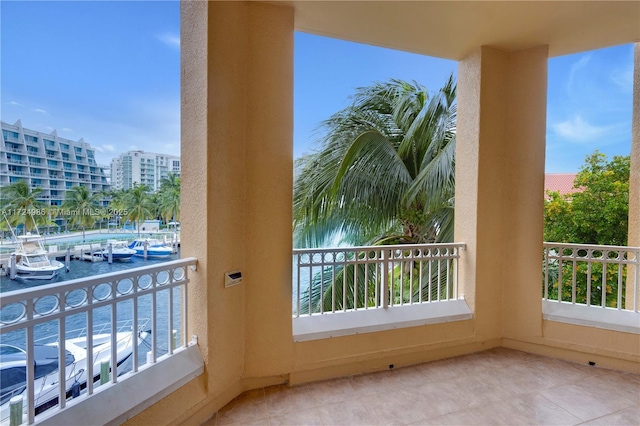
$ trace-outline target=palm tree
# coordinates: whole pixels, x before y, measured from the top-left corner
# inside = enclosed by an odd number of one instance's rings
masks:
[[[296,246],[306,247],[323,245],[337,237],[354,245],[444,242],[453,239],[453,213],[456,106],[455,100],[456,82],[451,76],[438,92],[431,94],[420,84],[394,80],[358,89],[355,95],[353,104],[334,115],[324,123],[326,134],[318,151],[296,161],[294,191],[294,233]]]
[[[159,194],[159,204],[160,216],[167,222],[172,220],[176,221],[180,221],[180,189],[181,181],[179,175],[173,173],[169,173],[166,178],[161,179]]]
[[[135,185],[134,187],[128,190],[124,198],[124,205],[128,213],[126,218],[137,223],[138,237],[140,237],[140,222],[145,220],[153,216],[155,211],[155,206],[151,199],[149,192],[150,188],[146,185]]]
[[[127,193],[126,189],[115,190],[109,191],[104,194],[104,198],[109,199],[108,210],[111,213],[110,220],[113,219],[118,226],[120,225],[120,221],[124,215],[126,217],[125,209],[126,211],[125,204]]]
[[[2,209],[7,219],[14,228],[23,224],[25,232],[33,230],[36,226],[36,222],[44,220],[49,216],[46,214],[47,206],[37,199],[42,191],[40,188],[31,189],[25,181],[19,181],[2,188],[1,194]]]
[[[74,186],[66,192],[62,206],[64,210],[69,212],[67,219],[69,224],[74,227],[82,227],[83,243],[85,239],[85,231],[87,227],[92,228],[99,217],[99,207],[98,196],[94,195],[85,186]]]
[[[353,245],[384,244],[413,244],[452,241],[453,236],[456,103],[455,103],[456,83],[451,76],[442,89],[432,95],[420,84],[394,80],[358,89],[352,105],[335,114],[323,124],[327,132],[318,152],[303,157],[296,162],[294,190],[294,237],[296,246],[320,246],[338,238]],[[302,312],[319,310],[321,304],[327,310],[331,304],[330,289],[334,285],[338,288],[346,284],[345,293],[360,296],[359,301],[347,300],[348,309],[355,306],[371,306],[375,301],[361,299],[364,294],[375,295],[375,281],[360,264],[336,269],[335,283],[323,282],[330,274],[316,274],[306,291],[311,303],[300,308]],[[415,299],[441,285],[442,277],[423,275],[421,283],[409,297]],[[416,265],[407,264],[403,268],[413,268],[416,278],[419,274]],[[395,298],[404,293],[395,287],[391,296]]]

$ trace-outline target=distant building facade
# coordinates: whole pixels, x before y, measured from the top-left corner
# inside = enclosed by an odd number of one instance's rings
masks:
[[[122,189],[127,190],[138,184],[148,185],[152,191],[158,190],[162,179],[167,177],[171,173],[179,175],[181,169],[179,156],[175,156],[164,154],[146,152],[145,151],[128,151],[113,159],[111,163],[111,183],[114,189],[118,190]]]
[[[93,193],[110,190],[111,186],[105,171],[109,167],[97,165],[95,158],[95,149],[82,139],[75,141],[59,137],[55,130],[48,134],[24,128],[19,119],[14,125],[1,122],[2,136],[2,142],[0,146],[0,188],[22,180],[29,184],[30,188],[40,188],[42,191],[38,199],[52,206],[60,206],[64,200],[66,192],[74,186],[83,186]]]

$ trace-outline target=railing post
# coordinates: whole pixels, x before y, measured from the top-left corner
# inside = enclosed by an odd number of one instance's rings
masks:
[[[388,263],[389,260],[387,256],[386,257],[387,250],[382,249],[381,252],[382,270],[381,293],[381,308],[387,308],[389,303],[389,267]]]

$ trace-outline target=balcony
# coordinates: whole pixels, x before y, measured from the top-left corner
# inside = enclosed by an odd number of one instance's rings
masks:
[[[589,420],[638,422],[638,400],[632,396],[640,389],[640,376],[583,364],[567,362],[506,348],[494,349],[428,363],[415,363],[401,359],[385,371],[366,375],[340,374],[342,378],[306,384],[304,378],[298,386],[269,386],[244,393],[214,414],[205,424],[259,423],[272,421],[290,423],[304,422],[363,424],[411,423],[428,424],[508,422],[575,424]],[[80,317],[90,336],[98,334],[95,317],[108,317],[110,335],[117,336],[118,323],[139,324],[144,311],[150,313],[151,348],[145,364],[134,345],[132,371],[111,370],[108,384],[88,383],[80,397],[68,399],[67,388],[58,385],[59,404],[42,412],[35,410],[33,389],[27,389],[24,402],[26,423],[75,422],[88,406],[104,419],[122,419],[147,407],[144,381],[159,375],[164,378],[154,385],[154,402],[203,372],[197,345],[188,339],[187,272],[197,261],[191,258],[151,267],[146,267],[2,295],[0,332],[5,343],[17,335],[34,336],[44,327],[66,336],[69,320]],[[381,246],[294,250],[293,277],[293,341],[327,350],[334,339],[369,335],[376,340],[393,330],[474,321],[472,314],[458,287],[459,263],[465,261],[465,243],[395,246]],[[542,292],[545,304],[583,306],[590,311],[591,323],[585,323],[581,317],[558,319],[556,315],[544,319],[639,334],[640,314],[637,308],[626,310],[618,303],[624,291],[637,291],[638,248],[546,243]],[[580,303],[580,273],[587,270],[587,282],[603,270],[618,269],[613,280],[622,285],[593,295],[604,304]],[[632,317],[625,328],[606,327],[610,310]],[[139,398],[116,398],[133,390],[140,393]],[[563,293],[563,274],[574,284]],[[316,297],[308,284],[315,283],[323,297]],[[88,365],[88,374],[100,378],[96,367]],[[33,353],[34,341],[26,340],[27,353]],[[100,409],[105,398],[110,398],[110,410]],[[552,301],[549,296],[558,286],[560,297]],[[156,351],[161,343],[169,349],[166,355]],[[57,347],[61,355],[65,350],[65,340]],[[584,293],[597,292],[597,285]]]
[[[640,385],[640,376],[548,358],[503,348],[498,348],[468,355],[401,368],[390,368],[385,372],[348,376],[343,378],[291,387],[275,386],[261,388],[244,393],[225,406],[203,425],[207,426],[232,424],[345,425],[487,425],[500,424],[511,425],[526,424],[530,425],[617,424],[636,425],[640,420],[640,405],[637,396]]]
[[[623,401],[627,400],[610,387],[597,389],[595,380],[578,383],[588,365],[640,372],[639,339],[637,334],[545,319],[542,306],[542,202],[545,149],[548,58],[639,40],[638,2],[499,2],[488,5],[470,1],[463,9],[453,2],[381,2],[372,8],[370,4],[354,2],[183,2],[181,7],[182,107],[182,254],[198,257],[198,270],[189,276],[189,330],[198,335],[206,372],[131,419],[128,424],[201,424],[247,390],[266,397],[254,405],[273,410],[277,402],[272,387],[290,383],[295,391],[317,390],[310,383],[332,378],[350,381],[354,393],[342,398],[347,402],[358,399],[352,378],[366,372],[395,370],[381,375],[397,375],[408,365],[445,365],[454,382],[462,364],[445,360],[475,359],[477,352],[513,351],[530,360],[512,367],[517,372],[543,355],[577,362],[578,377],[573,383],[553,382],[569,368],[565,361],[550,360],[553,370],[535,369],[540,378],[557,385],[558,394],[541,388],[544,405],[561,408],[554,419],[563,422],[567,413],[582,420],[565,402],[567,398],[587,402],[580,410],[598,409],[611,391]],[[463,299],[473,318],[303,341],[293,342],[291,237],[294,31],[298,30],[458,60],[458,114],[456,168],[456,239],[467,245],[457,260],[457,299],[427,303],[432,307]],[[504,392],[511,384],[500,382],[499,369],[485,370],[474,363],[460,369],[474,379],[467,386],[473,407],[441,414],[462,413],[450,423],[474,423],[472,409],[496,413],[495,423],[506,422],[500,410],[515,403]],[[418,403],[408,408],[393,390],[373,400],[384,408],[365,406],[383,422],[391,412],[397,422],[416,420],[426,423]],[[288,402],[313,401],[300,404],[315,422],[313,408],[322,406],[321,397],[297,396],[281,387]],[[225,288],[224,273],[241,269],[244,283]],[[294,412],[293,407],[260,415],[275,424],[277,415]],[[537,377],[524,373],[513,380],[524,378],[533,389],[541,386]],[[630,217],[638,221],[638,198],[630,201]],[[638,226],[630,231],[630,245],[640,245]],[[613,387],[638,393],[636,379],[631,390],[623,380]],[[324,312],[309,318],[336,317],[344,313]],[[462,389],[444,386],[443,392],[432,392],[433,397]],[[634,132],[632,147],[636,159],[640,140]],[[231,418],[219,415],[218,424],[226,424]],[[611,408],[623,416],[627,407]],[[638,166],[632,166],[632,175],[638,178]],[[364,313],[393,309],[376,307]],[[493,395],[510,399],[497,403]],[[594,399],[591,389],[603,392]],[[406,408],[412,418],[401,417]],[[396,406],[381,405],[388,399]],[[414,303],[398,309],[413,309]],[[616,421],[602,417],[604,424]],[[538,407],[530,400],[523,405]]]
[[[58,360],[67,360],[67,367],[36,376],[38,370],[27,369],[26,390],[19,388],[12,399],[18,413],[21,405],[24,411],[23,421],[27,424],[51,422],[76,425],[87,410],[91,410],[102,422],[122,420],[155,401],[202,372],[202,363],[196,340],[190,337],[187,318],[188,311],[187,286],[189,282],[188,273],[196,264],[195,257],[81,279],[4,293],[0,302],[0,332],[3,344],[23,348],[26,355],[26,365],[34,364],[36,348],[44,347],[56,352]],[[131,361],[130,371],[124,371],[122,353],[126,332],[129,343],[137,334],[138,344],[128,344]],[[8,400],[12,395],[3,395],[2,424],[8,424],[9,405]],[[74,325],[82,328],[81,332],[69,330]],[[76,359],[69,362],[69,350]],[[85,359],[95,359],[94,363],[86,363]],[[142,315],[149,315],[149,319],[143,320]],[[117,364],[118,368],[108,368]],[[77,391],[71,387],[78,385]]]

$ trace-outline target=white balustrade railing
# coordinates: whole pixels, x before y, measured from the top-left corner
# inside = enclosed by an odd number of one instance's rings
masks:
[[[560,302],[605,308],[624,309],[638,312],[638,286],[640,282],[640,248],[636,247],[592,245],[561,243],[544,243],[544,266],[543,300]],[[626,300],[627,295],[632,295],[632,301]]]
[[[58,363],[61,367],[68,358],[67,349],[77,349],[71,347],[78,335],[71,335],[70,328],[85,328],[84,339],[81,345],[86,351],[83,373],[73,369],[74,365],[58,368],[51,379],[36,378],[34,368],[26,368],[26,390],[22,391],[28,424],[34,423],[37,405],[46,401],[36,400],[36,394],[42,396],[43,388],[56,384],[54,405],[63,410],[71,393],[69,384],[83,380],[84,393],[79,397],[84,398],[94,393],[95,381],[99,376],[101,382],[116,383],[124,370],[120,363],[123,344],[122,322],[129,322],[128,340],[131,362],[130,370],[134,375],[144,362],[143,345],[139,349],[137,344],[144,343],[148,348],[146,363],[155,363],[162,354],[171,355],[178,348],[189,345],[187,325],[187,300],[188,268],[196,266],[197,258],[187,258],[173,261],[111,273],[4,293],[0,297],[0,335],[4,352],[9,346],[23,349],[26,354],[26,365],[34,365],[34,349],[40,342],[57,349]],[[103,377],[94,363],[103,364],[108,361],[109,378]],[[2,417],[8,416],[8,402],[3,398]],[[101,355],[96,352],[107,346]],[[48,342],[45,335],[52,335]]]
[[[293,251],[294,263],[293,316],[297,317],[305,315],[380,308],[456,299],[458,298],[457,271],[460,251],[465,249],[465,243],[401,245],[314,249],[297,249]]]

